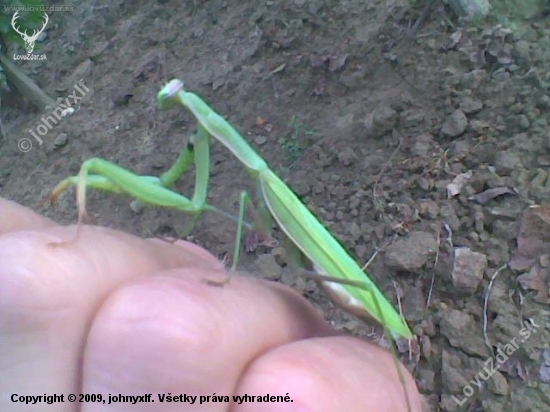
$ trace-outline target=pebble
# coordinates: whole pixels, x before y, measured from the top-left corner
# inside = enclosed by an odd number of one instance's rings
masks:
[[[266,136],[260,135],[254,138],[255,143],[260,146],[266,143],[268,139],[267,138]]]
[[[455,248],[454,263],[452,273],[452,281],[457,290],[468,293],[474,293],[480,285],[483,278],[484,272],[488,264],[487,258],[484,254],[473,251],[466,247]]]
[[[518,155],[515,151],[500,151],[495,154],[494,164],[496,173],[500,175],[509,175],[513,171],[523,167],[521,160]]]
[[[524,130],[528,129],[531,125],[531,124],[528,117],[524,114],[522,114],[518,116],[518,124],[521,129]]]
[[[68,134],[66,133],[60,133],[56,138],[54,141],[54,145],[57,147],[62,147],[66,145],[68,141]]]
[[[461,110],[466,114],[473,114],[480,111],[483,107],[483,103],[480,100],[472,98],[468,96],[466,96],[460,101],[459,105]]]
[[[438,243],[432,234],[427,232],[415,231],[408,236],[397,240],[391,245],[387,247],[385,254],[385,263],[392,268],[409,272],[414,272],[420,269],[427,263],[429,259],[432,259],[438,249]]]
[[[441,131],[441,133],[449,137],[457,137],[464,133],[468,125],[468,121],[465,114],[462,110],[458,109],[448,116],[443,125]]]
[[[357,156],[355,152],[352,148],[348,147],[347,147],[339,153],[338,154],[338,160],[345,166],[349,166],[353,164],[357,159]]]
[[[489,390],[499,395],[504,395],[502,396],[508,395],[509,391],[509,386],[507,381],[503,374],[498,371],[496,371],[489,380],[488,385]]]
[[[485,358],[490,355],[489,351],[484,342],[480,323],[477,323],[471,315],[462,311],[454,309],[443,313],[443,317],[440,323],[440,333],[449,340],[451,346],[461,349],[468,354],[475,355]]]

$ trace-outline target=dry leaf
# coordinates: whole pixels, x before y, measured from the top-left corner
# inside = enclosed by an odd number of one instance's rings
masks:
[[[462,37],[463,34],[461,30],[459,30],[451,34],[449,43],[444,47],[448,50],[454,49],[459,42],[461,41]]]
[[[271,71],[270,74],[274,74],[282,71],[286,67],[286,63],[282,63],[284,64],[281,64]]]
[[[505,187],[499,187],[486,190],[482,192],[469,197],[468,200],[474,201],[480,204],[485,204],[496,197],[508,194],[518,195],[518,190],[512,187],[509,186]]]
[[[449,199],[459,194],[462,189],[467,183],[471,178],[473,174],[470,169],[468,172],[457,175],[450,184],[447,185],[447,193]]]

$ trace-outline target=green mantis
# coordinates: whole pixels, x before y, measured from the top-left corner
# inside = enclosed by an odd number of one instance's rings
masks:
[[[197,95],[184,90],[182,81],[172,80],[158,94],[159,106],[164,109],[182,106],[190,111],[198,120],[198,132],[190,141],[172,168],[161,177],[139,176],[107,161],[95,158],[84,162],[78,175],[64,180],[55,188],[52,196],[56,197],[72,185],[77,185],[77,199],[80,219],[85,213],[86,187],[127,194],[144,203],[173,208],[186,212],[199,214],[205,211],[222,212],[206,202],[209,176],[209,145],[211,136],[224,145],[246,168],[257,181],[259,194],[270,214],[293,244],[311,261],[320,281],[328,292],[330,297],[353,314],[371,317],[391,332],[393,336],[412,339],[413,335],[403,319],[370,278],[358,265],[340,243],[301,201],[293,191],[272,171],[264,160],[230,124],[212,109]],[[194,196],[190,199],[170,189],[175,182],[194,163],[196,167],[196,182]],[[241,199],[240,222],[234,262],[238,260],[239,249],[244,217],[244,203],[250,200],[244,193]]]

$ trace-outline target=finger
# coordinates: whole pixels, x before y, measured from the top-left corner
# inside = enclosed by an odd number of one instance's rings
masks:
[[[56,226],[56,223],[45,217],[40,215],[29,209],[9,200],[0,197],[0,236],[3,234],[20,230],[35,229],[39,229],[49,227]]]
[[[0,392],[34,394],[39,387],[42,393],[71,393],[77,390],[79,372],[78,367],[85,336],[92,318],[98,306],[112,290],[127,282],[167,269],[178,267],[199,267],[211,270],[222,270],[221,265],[214,257],[203,252],[197,255],[195,245],[186,248],[165,243],[147,241],[127,234],[97,227],[84,227],[78,241],[52,247],[52,242],[74,240],[75,227],[53,227],[37,231],[13,232],[0,237],[0,337],[0,371]],[[14,410],[25,409],[25,404],[9,404]],[[70,403],[63,403],[58,410],[71,410]],[[48,406],[42,403],[33,406],[37,411]],[[1,403],[9,401],[2,397]],[[0,410],[6,410],[2,404]]]
[[[339,336],[304,340],[281,347],[264,355],[251,364],[235,393],[240,396],[241,404],[233,405],[232,412],[259,411],[263,412],[288,410],[293,411],[369,411],[408,412],[405,393],[392,355],[378,346],[352,337]],[[403,366],[399,364],[406,382],[406,388],[413,412],[421,412],[421,399],[413,379]],[[266,396],[266,394],[280,396],[279,402],[258,403],[244,397],[245,394]]]
[[[229,403],[209,401],[200,404],[200,396],[231,396],[241,374],[252,359],[274,347],[299,339],[335,333],[305,299],[287,287],[236,275],[223,288],[205,284],[204,279],[219,278],[219,274],[191,269],[177,269],[160,276],[145,279],[120,289],[110,297],[96,317],[90,332],[84,358],[83,391],[87,393],[138,395],[151,393],[156,403],[118,403],[109,405],[117,410],[148,411],[197,410],[226,411]],[[159,395],[170,393],[174,395],[185,394],[197,397],[192,405],[189,397],[185,403],[160,402]],[[85,411],[100,410],[99,404],[86,404]]]
[[[163,239],[157,238],[149,238],[148,241],[159,244],[165,244],[167,243],[179,247],[183,248],[186,252],[190,252],[198,257],[203,260],[215,262],[215,265],[221,267],[223,266],[216,257],[202,247],[194,243],[187,241],[179,239],[172,241],[167,241]]]

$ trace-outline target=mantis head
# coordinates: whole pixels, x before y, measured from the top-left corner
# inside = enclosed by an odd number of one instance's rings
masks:
[[[184,85],[182,81],[178,79],[173,79],[162,88],[158,94],[158,100],[159,108],[163,110],[173,108],[177,104],[180,93],[184,92]]]

